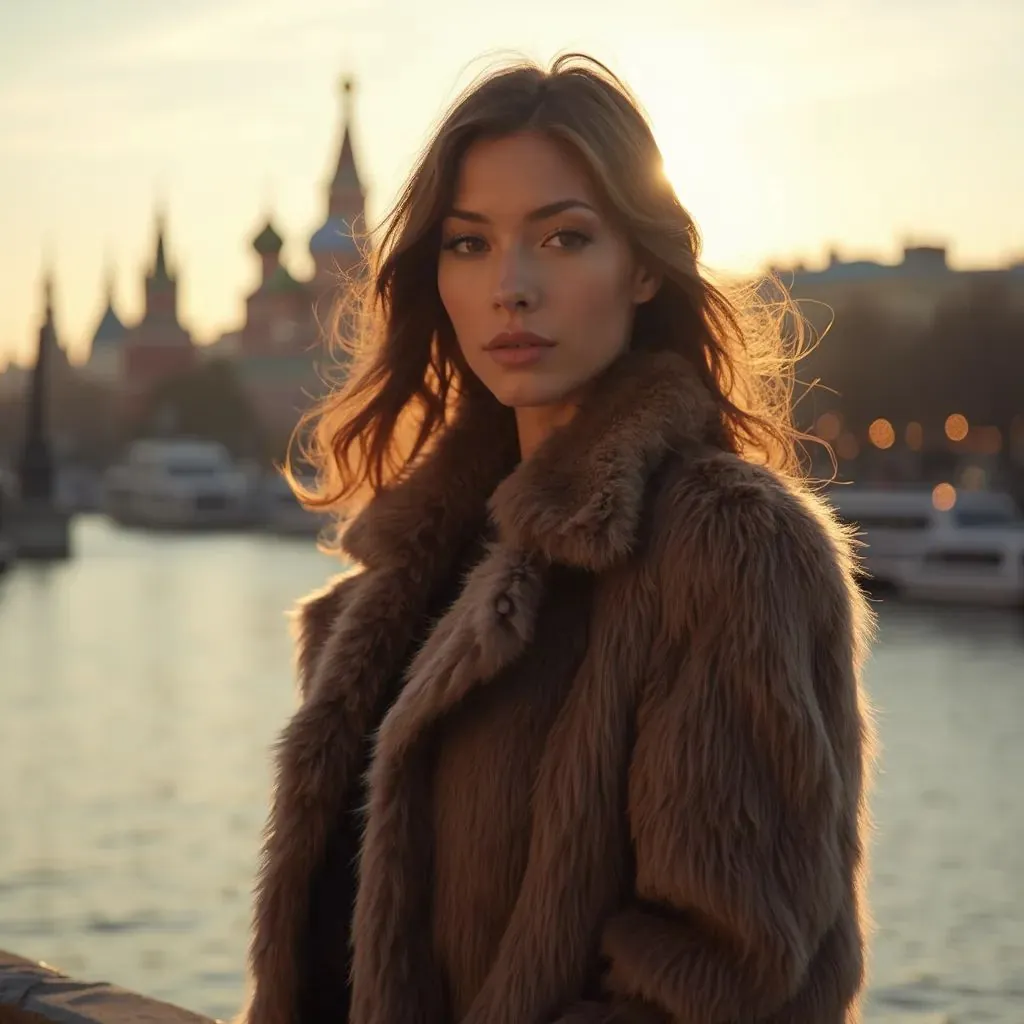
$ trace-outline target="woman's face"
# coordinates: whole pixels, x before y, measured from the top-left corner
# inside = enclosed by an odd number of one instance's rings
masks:
[[[656,293],[658,280],[635,262],[626,238],[607,219],[579,158],[553,140],[536,133],[523,133],[473,144],[462,161],[452,209],[444,220],[438,271],[438,289],[466,363],[502,404],[520,408],[573,403],[588,383],[620,355],[628,344],[636,306]]]

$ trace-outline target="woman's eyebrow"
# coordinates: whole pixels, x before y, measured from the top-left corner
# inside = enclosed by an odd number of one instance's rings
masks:
[[[581,208],[597,213],[592,205],[580,199],[569,198],[547,204],[532,211],[526,215],[525,220],[532,222],[544,220],[572,208]],[[487,224],[491,223],[490,219],[482,213],[456,208],[452,208],[448,213],[447,217],[463,220],[474,223]]]

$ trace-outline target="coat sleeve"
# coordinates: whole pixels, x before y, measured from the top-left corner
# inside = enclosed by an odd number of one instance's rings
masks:
[[[310,694],[321,652],[334,624],[349,600],[352,590],[357,584],[359,573],[351,570],[333,578],[327,586],[303,599],[293,611],[291,617],[294,642],[295,672],[300,702],[304,702]]]
[[[686,1024],[788,1017],[788,1003],[842,1007],[861,985],[859,931],[848,920],[860,853],[858,827],[864,733],[858,684],[860,595],[843,565],[843,540],[823,515],[777,496],[690,510],[685,543],[670,541],[659,555],[660,622],[645,678],[629,781],[629,815],[636,870],[635,899],[606,923],[601,940],[606,1006],[578,1007],[565,1021],[669,1021]],[[820,948],[843,962],[808,971]],[[867,613],[860,609],[861,628],[869,628]]]

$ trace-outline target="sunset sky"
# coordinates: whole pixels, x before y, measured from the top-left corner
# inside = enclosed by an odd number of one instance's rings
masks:
[[[1014,0],[683,0],[518,0],[511,4],[451,0],[0,0],[0,363],[28,358],[40,313],[42,268],[48,260],[55,270],[58,330],[74,356],[81,358],[102,308],[107,267],[113,267],[117,309],[129,322],[141,312],[141,277],[152,253],[154,207],[161,198],[168,209],[170,259],[180,272],[180,317],[202,342],[240,324],[244,297],[258,275],[249,242],[269,209],[286,241],[284,259],[296,274],[308,272],[307,238],[324,216],[324,186],[336,158],[340,124],[339,79],[348,72],[357,79],[354,139],[373,218],[384,212],[441,109],[491,60],[514,52],[547,61],[562,49],[582,49],[605,61],[632,86],[649,112],[671,178],[705,234],[705,260],[714,269],[749,270],[771,261],[822,263],[833,245],[845,256],[896,259],[904,241],[948,243],[955,266],[993,266],[1024,257],[1024,5]]]

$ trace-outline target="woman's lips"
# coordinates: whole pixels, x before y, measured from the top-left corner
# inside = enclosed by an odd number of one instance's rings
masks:
[[[538,335],[528,332],[501,333],[485,346],[485,351],[500,365],[507,367],[522,367],[532,365],[542,359],[546,352],[555,347],[555,343]]]

